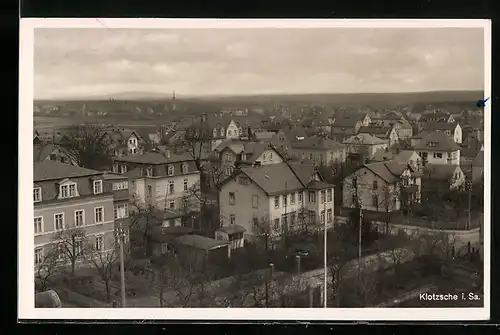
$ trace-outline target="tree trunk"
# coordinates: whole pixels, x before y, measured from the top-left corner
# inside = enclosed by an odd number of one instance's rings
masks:
[[[71,262],[71,271],[72,277],[75,277],[76,267],[76,259],[72,259]]]
[[[147,256],[148,256],[148,237],[147,235],[149,227],[149,212],[146,216],[146,222],[144,230],[143,238],[144,250],[144,255]]]
[[[106,301],[109,302],[110,302],[111,299],[110,294],[109,279],[105,279],[104,281],[105,285],[106,295]]]

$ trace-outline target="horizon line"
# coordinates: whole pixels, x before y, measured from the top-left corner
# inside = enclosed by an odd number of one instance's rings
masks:
[[[236,94],[194,94],[180,95],[180,97],[176,91],[176,100],[189,99],[218,98],[231,98],[262,97],[285,96],[325,95],[368,95],[391,94],[420,94],[445,92],[449,93],[470,92],[484,92],[486,89],[472,89],[450,90],[442,89],[444,90],[418,91],[390,92],[345,92],[341,93],[329,92],[316,92],[292,93],[278,92],[274,93]],[[112,99],[117,100],[131,100],[154,99],[164,99],[160,97],[149,97],[146,95],[160,95],[163,93],[157,92],[149,92],[133,91],[127,92],[121,92],[99,95],[75,97],[61,97],[33,98],[33,101],[70,101],[99,100],[108,100]],[[137,95],[128,99],[123,97],[117,98],[113,98],[113,95],[127,95],[125,94]],[[165,99],[172,98],[170,94],[165,94]],[[141,93],[145,96],[140,97]]]

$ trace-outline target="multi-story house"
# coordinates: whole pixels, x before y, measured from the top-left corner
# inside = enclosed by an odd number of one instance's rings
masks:
[[[276,150],[272,144],[266,143],[252,142],[236,140],[229,140],[224,142],[215,150],[219,156],[220,163],[220,167],[224,173],[228,176],[232,174],[235,168],[246,166],[274,164],[283,163],[285,159],[281,153]]]
[[[380,150],[370,160],[370,162],[374,162],[393,161],[408,164],[415,170],[421,170],[422,166],[422,160],[416,151],[412,150],[408,150],[396,151],[388,150],[384,151]]]
[[[126,155],[133,155],[143,153],[144,141],[135,131],[127,129],[119,129],[115,128],[103,132],[101,139],[102,143],[107,146],[108,150],[113,157],[120,157]]]
[[[83,168],[50,160],[34,162],[33,197],[34,205],[34,254],[35,266],[41,263],[45,255],[51,252],[59,252],[58,257],[64,262],[71,262],[62,250],[73,246],[64,245],[65,241],[61,241],[61,231],[68,231],[68,236],[72,236],[70,232],[80,228],[85,232],[85,237],[80,234],[73,234],[79,238],[69,243],[74,243],[76,265],[82,265],[84,257],[78,257],[85,247],[84,243],[89,242],[101,251],[112,250],[113,246],[115,223],[113,215],[114,196],[112,191],[103,184],[102,172]]]
[[[173,210],[181,210],[185,212],[198,211],[199,205],[193,192],[199,192],[199,187],[194,185],[200,185],[200,171],[197,170],[196,165],[192,158],[189,154],[177,154],[168,150],[164,153],[156,152],[149,152],[144,154],[127,156],[114,159],[113,170],[116,173],[122,173],[129,178],[129,191],[132,201],[151,204],[161,211],[166,209]]]
[[[44,144],[43,142],[33,146],[33,162],[47,160],[58,161],[67,164],[78,166],[78,164],[74,156],[70,153],[64,148],[58,145],[50,143]]]
[[[433,132],[438,131],[443,132],[455,142],[461,144],[463,139],[462,138],[462,129],[459,124],[455,122],[451,123],[447,122],[431,122],[433,123],[428,123],[423,126],[423,131],[429,131]]]
[[[336,141],[317,136],[313,136],[301,141],[296,141],[291,144],[291,149],[290,154],[295,160],[302,161],[308,160],[309,161],[316,165],[330,165],[334,163],[343,163],[346,159],[346,146]]]
[[[431,123],[443,122],[450,123],[455,123],[455,120],[453,116],[449,113],[443,110],[433,110],[429,111],[425,111],[418,120],[417,125],[417,131],[418,133],[424,130],[425,125]]]
[[[423,188],[423,192],[429,192],[433,193],[437,190],[441,190],[450,189],[450,190],[463,188],[465,185],[466,177],[460,166],[456,165],[444,164],[428,164],[424,167],[422,180]]]
[[[383,212],[391,212],[400,210],[405,204],[421,202],[421,173],[406,163],[394,161],[387,161],[367,164],[363,165],[351,174],[345,177],[343,182],[342,201],[343,207],[352,208],[360,207],[364,209]]]
[[[115,230],[123,229],[127,243],[129,240],[129,228],[131,223],[129,213],[130,198],[129,185],[129,181],[128,177],[120,174],[106,172],[102,174],[103,186],[106,190],[111,190],[114,196],[113,201],[113,215],[115,222]]]
[[[449,137],[443,132],[424,132],[418,142],[413,145],[413,149],[417,152],[422,159],[422,163],[424,166],[428,163],[433,164],[445,164],[460,165],[460,147]]]
[[[394,145],[399,142],[399,137],[398,133],[396,129],[397,128],[396,124],[389,126],[377,125],[363,126],[359,128],[358,134],[369,134],[377,137],[383,140],[387,140],[390,148]]]
[[[367,114],[362,117],[356,113],[351,115],[347,114],[341,114],[334,116],[331,125],[331,138],[341,142],[354,135],[358,134],[359,129],[365,124],[365,120],[370,117]]]
[[[401,116],[393,117],[382,116],[381,118],[373,119],[371,125],[377,126],[390,127],[394,127],[397,133],[399,140],[405,140],[411,138],[413,135],[413,128],[411,124]]]
[[[342,142],[346,147],[348,155],[359,155],[363,156],[363,162],[367,159],[369,159],[373,157],[375,153],[381,150],[384,151],[389,148],[389,144],[388,140],[383,140],[377,137],[364,133],[366,134],[360,134],[353,136]]]
[[[241,168],[233,178],[228,178],[220,188],[220,211],[223,228],[237,225],[243,228],[245,240],[251,240],[257,234],[262,233],[261,229],[264,224],[272,236],[278,238],[285,232],[316,227],[317,223],[333,226],[334,204],[334,185],[325,183],[321,175],[312,166],[294,162]],[[237,231],[241,233],[241,228]]]

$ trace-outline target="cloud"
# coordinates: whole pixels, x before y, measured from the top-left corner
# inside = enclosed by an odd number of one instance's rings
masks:
[[[475,28],[383,29],[356,28],[290,29],[164,29],[149,30],[139,29],[39,29],[35,30],[35,97],[40,98],[86,96],[99,89],[98,94],[111,94],[129,90],[163,92],[177,91],[179,95],[337,92],[385,92],[466,89],[482,89],[484,80],[483,30]]]

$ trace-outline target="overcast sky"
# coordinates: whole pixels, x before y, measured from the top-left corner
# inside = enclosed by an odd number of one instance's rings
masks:
[[[147,92],[171,94],[174,89],[179,97],[190,95],[234,95],[284,93],[325,93],[398,92],[449,90],[482,90],[484,83],[484,41],[482,28],[430,28],[426,29],[400,28],[371,29],[365,28],[277,29],[204,29],[162,30],[86,29],[39,29],[35,29],[35,98],[68,98],[131,92]]]

